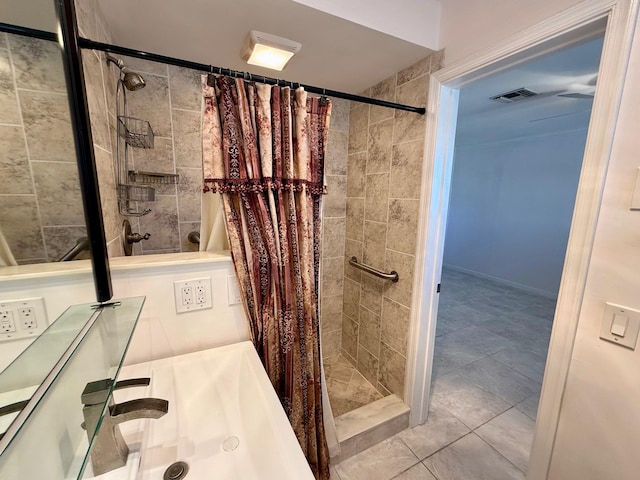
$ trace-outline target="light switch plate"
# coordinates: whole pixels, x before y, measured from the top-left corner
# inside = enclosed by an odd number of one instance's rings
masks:
[[[639,331],[640,331],[640,311],[634,310],[627,307],[609,303],[607,302],[601,327],[600,336],[601,339],[635,350]],[[612,332],[614,320],[617,315],[629,318],[625,331],[624,336],[618,336]]]

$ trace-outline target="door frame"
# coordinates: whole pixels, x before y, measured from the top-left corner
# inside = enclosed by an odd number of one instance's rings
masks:
[[[438,304],[437,286],[440,282],[451,177],[458,105],[459,87],[475,80],[575,42],[604,30],[604,41],[598,79],[589,127],[555,314],[527,477],[530,480],[547,479],[564,390],[567,381],[608,165],[638,11],[637,0],[587,0],[484,51],[453,64],[433,74],[430,79],[417,245],[404,398],[410,406],[410,425],[422,424],[427,420]]]

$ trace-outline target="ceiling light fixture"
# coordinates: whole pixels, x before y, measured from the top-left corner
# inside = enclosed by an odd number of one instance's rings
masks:
[[[281,71],[292,57],[301,50],[302,45],[297,42],[273,35],[256,31],[250,31],[245,41],[242,49],[241,56],[247,63],[275,70]]]

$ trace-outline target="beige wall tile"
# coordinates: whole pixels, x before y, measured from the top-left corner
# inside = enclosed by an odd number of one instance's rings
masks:
[[[359,322],[360,289],[360,284],[350,279],[346,278],[344,279],[343,312],[353,320]]]
[[[148,253],[159,250],[170,249],[176,251],[180,251],[181,241],[179,237],[177,202],[176,195],[156,196],[156,201],[152,203],[143,203],[145,207],[151,208],[151,213],[139,218],[141,234],[150,233],[150,238],[140,243],[143,252]]]
[[[358,324],[347,316],[344,316],[342,326],[342,349],[353,359],[357,359],[358,351]]]
[[[347,197],[364,197],[366,189],[366,172],[367,152],[360,152],[348,156],[348,167],[347,190]]]
[[[375,314],[363,306],[361,306],[360,311],[359,334],[359,344],[369,351],[374,357],[378,357],[379,353],[378,354],[380,343],[380,316]],[[373,376],[375,384],[376,377]],[[360,359],[360,354],[357,358]]]
[[[58,42],[35,39],[19,35],[8,34],[8,36],[17,87],[25,89],[63,93],[67,92],[62,56]]]
[[[363,273],[363,276],[361,286],[361,295],[360,304],[379,316],[382,312],[382,298],[384,281],[367,273]]]
[[[396,74],[394,74],[371,88],[371,97],[376,99],[394,102],[395,100]],[[394,110],[390,108],[370,105],[369,120],[369,125],[388,119],[393,118]]]
[[[351,102],[347,100],[335,98],[331,97],[332,109],[330,121],[330,130],[334,131],[349,132],[349,119]]]
[[[387,248],[396,251],[415,255],[419,206],[419,200],[403,199],[393,199],[389,201],[389,217],[387,237]]]
[[[156,75],[146,74],[144,76],[147,87],[131,92],[127,92],[127,99],[129,116],[148,121],[151,125],[153,132],[156,137],[172,137],[169,95],[168,78]]]
[[[397,86],[402,85],[416,78],[430,73],[431,61],[431,55],[410,66],[399,72],[397,76]]]
[[[349,123],[349,143],[348,154],[366,151],[367,149],[368,123],[368,117],[369,109],[368,105],[359,103],[350,110]]]
[[[365,200],[358,198],[347,198],[346,203],[346,238],[352,240],[363,241],[364,221],[364,206]]]
[[[393,144],[403,143],[408,141],[424,139],[426,124],[426,116],[411,112],[396,110],[393,137]],[[429,76],[421,76],[397,88],[397,102],[418,107],[426,105],[428,94],[429,80]]]
[[[44,259],[45,254],[41,228],[39,223],[36,199],[36,195],[0,195],[0,226],[8,244],[16,260],[37,258]]]
[[[407,198],[420,199],[423,158],[424,151],[423,146],[424,143],[422,139],[415,141],[394,145],[392,152],[392,163],[389,184],[389,196],[392,198]]]
[[[202,118],[200,112],[194,112],[178,110],[172,110],[173,128],[173,136],[175,151],[175,162],[176,166],[196,168],[202,169]]]
[[[431,54],[431,58],[430,73],[434,73],[443,68],[444,67],[445,51],[444,49]]]
[[[16,125],[21,125],[22,122],[18,108],[18,102],[14,86],[14,82],[8,50],[0,50],[0,123]]]
[[[383,342],[380,347],[379,370],[379,375],[378,380],[387,389],[401,398],[404,398],[404,381],[406,362],[406,358],[395,351]]]
[[[0,125],[0,177],[5,180],[1,190],[3,195],[12,194],[34,194],[31,174],[23,131],[22,127],[16,126],[8,126]]]
[[[387,225],[384,223],[372,222],[366,221],[364,230],[365,234],[363,257],[362,262],[378,269],[382,270],[384,265]]]
[[[171,97],[171,107],[179,109],[192,110],[200,112],[202,104],[202,95],[201,78],[202,72],[175,66],[168,66]]]
[[[78,239],[87,235],[86,228],[84,225],[81,226],[43,227],[43,233],[49,261],[57,261],[63,255],[73,248]],[[90,259],[90,254],[86,251],[75,257],[78,259]]]
[[[383,304],[381,322],[381,340],[401,354],[406,356],[410,314],[410,308],[401,305],[385,297],[383,300]]]
[[[178,168],[177,171],[180,180],[177,186],[178,194],[178,212],[180,222],[199,222],[201,217],[201,200],[202,196],[201,187],[201,171],[198,169],[182,168]]]
[[[324,218],[333,217],[346,217],[346,176],[336,175],[326,175],[328,193],[324,199]]]
[[[361,345],[358,345],[357,368],[367,380],[371,383],[375,385],[377,380],[378,374],[379,363],[377,358],[369,352]]]
[[[72,225],[84,225],[85,221],[77,167],[76,163],[60,162],[31,162],[38,199],[40,218],[43,226]]]
[[[341,346],[342,330],[335,330],[330,332],[321,332],[321,346],[322,352],[321,354],[323,358],[331,357],[339,354],[341,350]]]
[[[327,151],[325,159],[325,171],[327,175],[347,175],[348,136],[348,133],[340,131],[330,130],[328,136]]]
[[[76,157],[72,134],[68,100],[66,95],[51,93],[21,90],[18,95],[20,103],[30,157],[31,160],[67,162],[76,163]]]
[[[181,243],[181,251],[184,252],[199,251],[199,245],[194,243],[190,242],[188,238],[190,231],[200,232],[201,221],[191,222],[184,222],[180,221],[179,226],[180,237]]]
[[[137,72],[155,75],[164,76],[168,76],[168,65],[161,63],[138,58],[129,57],[125,56],[121,56],[120,58],[124,61],[125,65],[131,69]]]
[[[347,239],[345,242],[345,276],[357,282],[360,282],[362,277],[362,271],[354,267],[349,264],[349,260],[354,256],[361,262],[363,257],[363,242]]]
[[[366,176],[365,218],[366,220],[386,223],[388,218],[389,173],[373,174]]]
[[[342,319],[343,295],[337,295],[333,296],[324,296],[321,301],[321,327],[324,332],[341,331],[342,327]]]
[[[395,283],[391,282],[386,282],[384,286],[386,296],[391,299],[407,307],[411,307],[412,290],[414,269],[415,256],[392,251],[387,249],[386,256],[386,271],[396,270],[399,275],[399,281]]]
[[[174,165],[173,142],[171,138],[156,138],[152,149],[132,148],[129,149],[130,168],[139,171],[147,172],[166,173],[172,174],[176,173]],[[176,186],[173,184],[153,184],[156,191],[156,195],[176,195]]]
[[[97,145],[109,151],[111,150],[111,141],[107,116],[107,111],[102,72],[102,67],[98,53],[91,50],[82,50],[82,58],[87,100],[90,116],[91,129],[93,142]]]
[[[366,170],[366,174],[381,173],[387,173],[390,171],[392,147],[392,141],[394,125],[394,118],[389,119],[369,126],[369,132],[367,153],[368,151]]]
[[[327,296],[332,296],[341,295],[343,292],[344,282],[343,278],[344,264],[344,257],[336,258],[327,258],[323,259],[322,295]]]
[[[345,252],[345,238],[346,218],[325,218],[323,224],[324,231],[322,240],[323,246],[323,254],[324,258],[339,257],[343,257]]]

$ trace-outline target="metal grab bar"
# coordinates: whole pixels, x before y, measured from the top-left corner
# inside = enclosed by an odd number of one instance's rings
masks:
[[[80,237],[74,246],[58,260],[59,262],[68,261],[74,260],[77,255],[86,250],[89,250],[90,246],[89,242],[88,237]]]
[[[383,272],[376,269],[370,266],[363,264],[359,263],[356,257],[353,255],[349,261],[349,264],[357,268],[373,275],[377,277],[385,279],[390,280],[395,283],[399,281],[399,275],[395,270],[388,273]]]

